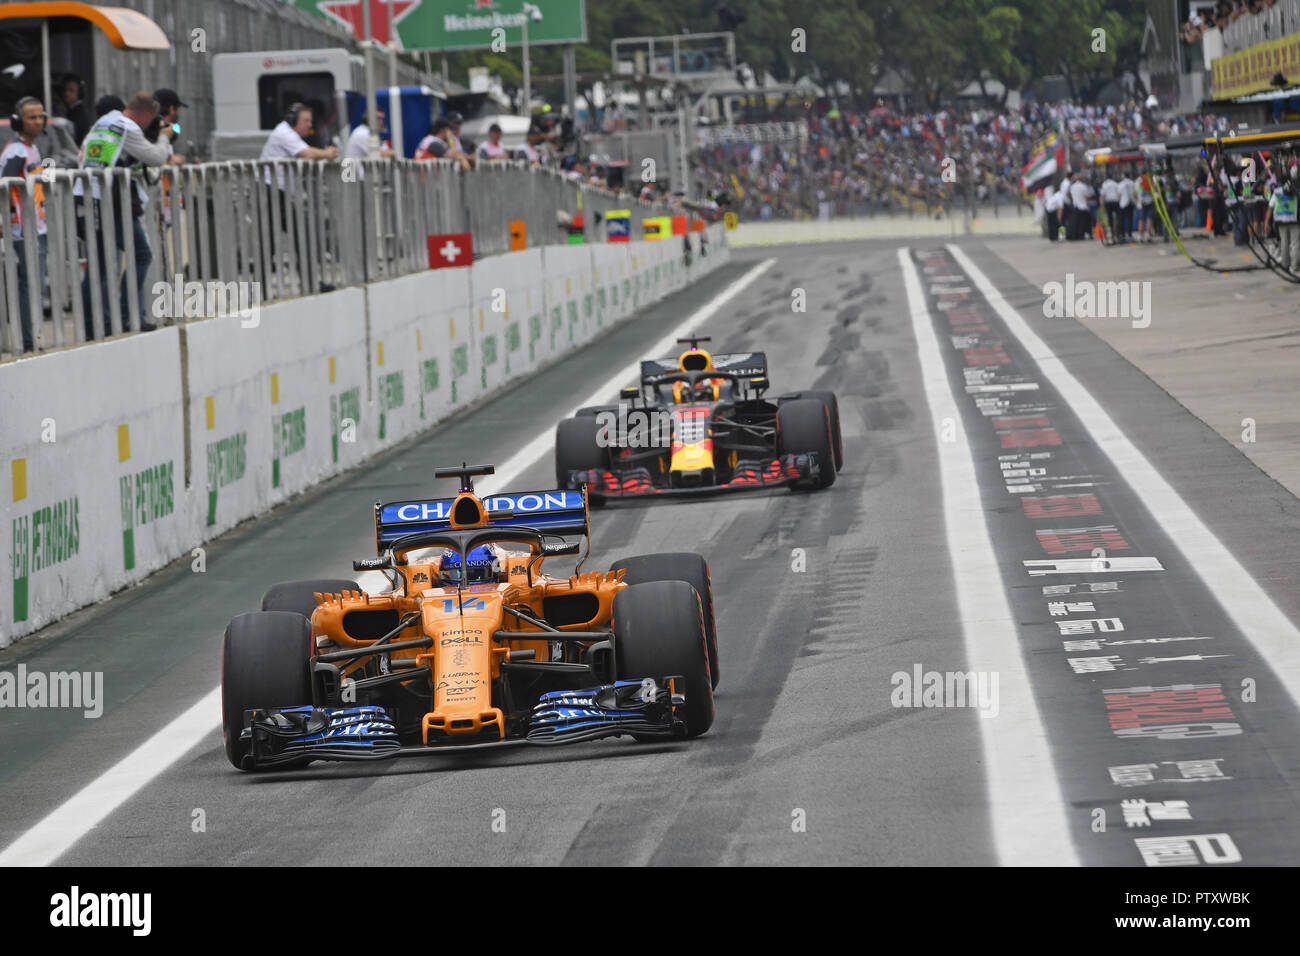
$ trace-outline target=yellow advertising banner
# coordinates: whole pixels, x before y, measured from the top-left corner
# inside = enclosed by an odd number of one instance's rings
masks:
[[[1279,73],[1286,77],[1288,87],[1300,81],[1300,32],[1252,46],[1244,50],[1218,57],[1212,61],[1213,95],[1216,100],[1224,100],[1272,89],[1272,79]]]

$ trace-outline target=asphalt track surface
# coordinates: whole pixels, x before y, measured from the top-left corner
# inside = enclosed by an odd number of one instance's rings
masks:
[[[6,711],[0,725],[0,862],[84,865],[239,864],[871,864],[1293,865],[1300,861],[1300,717],[1296,709],[1300,608],[1297,500],[1077,322],[1042,319],[1042,296],[980,245],[919,240],[906,252],[894,241],[746,249],[706,284],[659,303],[578,354],[433,431],[211,543],[202,575],[185,561],[8,649],[0,667],[105,672],[105,712],[97,721],[66,711]],[[714,294],[769,257],[776,260],[700,329],[719,347],[768,351],[773,391],[829,387],[839,394],[847,464],[827,492],[766,491],[704,501],[622,505],[594,513],[591,569],[635,553],[697,549],[712,569],[722,671],[713,730],[695,742],[645,745],[619,741],[243,775],[231,769],[222,751],[217,687],[222,629],[231,615],[255,608],[271,582],[348,574],[351,558],[373,554],[371,502],[451,493],[430,478],[435,467],[464,460],[504,463],[619,367],[634,361]],[[903,695],[897,678],[920,671],[996,674],[996,711]],[[142,754],[136,779],[123,759],[186,712],[200,731],[171,763]],[[512,489],[550,488],[554,470],[549,452],[523,469]],[[78,793],[109,811],[78,828],[58,809]],[[1005,313],[1016,309],[1039,341],[1026,341]],[[807,312],[791,312],[793,290],[804,290]]]

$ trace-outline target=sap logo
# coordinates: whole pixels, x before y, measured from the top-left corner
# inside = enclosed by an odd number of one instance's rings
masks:
[[[482,640],[478,637],[462,636],[441,639],[440,646],[471,644],[483,644]]]
[[[412,583],[426,582],[430,581],[428,575],[423,572],[416,572],[412,578]]]
[[[512,566],[509,573],[512,575],[520,575],[525,574],[526,570],[526,566],[522,565],[515,565],[517,566]]]
[[[457,610],[464,611],[481,611],[486,610],[486,601],[482,598],[468,598],[458,605],[455,598],[447,598],[441,600],[441,609],[443,613],[452,613]]]

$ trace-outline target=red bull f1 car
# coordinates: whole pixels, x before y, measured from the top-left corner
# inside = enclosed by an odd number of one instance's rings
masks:
[[[555,456],[557,485],[565,489],[586,488],[593,502],[663,495],[695,496],[784,486],[822,489],[831,486],[844,462],[837,399],[832,391],[801,391],[770,399],[763,396],[769,387],[766,356],[761,352],[714,355],[701,346],[709,337],[679,339],[687,348],[676,358],[642,361],[640,385],[623,389],[618,405],[585,407],[557,426]]]
[[[261,610],[232,618],[224,637],[222,676],[223,728],[227,757],[240,770],[295,767],[317,760],[365,760],[520,745],[551,745],[623,735],[642,740],[689,738],[706,733],[714,718],[713,689],[718,680],[717,641],[708,568],[702,557],[687,552],[626,558],[609,569],[550,576],[542,568],[547,559],[580,553],[579,537],[589,538],[586,495],[576,490],[476,496],[472,478],[494,472],[491,465],[437,470],[436,475],[461,479],[457,497],[374,505],[377,557],[354,561],[354,571],[378,572],[390,585],[368,594],[349,578],[276,584],[265,594]]]

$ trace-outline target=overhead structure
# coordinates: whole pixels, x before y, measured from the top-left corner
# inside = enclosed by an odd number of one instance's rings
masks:
[[[6,28],[21,27],[24,21],[39,23],[41,38],[41,64],[44,102],[48,110],[52,102],[49,57],[50,20],[64,18],[83,21],[101,30],[117,50],[157,51],[170,49],[170,43],[160,26],[142,12],[123,7],[101,6],[67,0],[54,0],[54,2],[25,2],[0,4],[0,21],[4,21]]]

